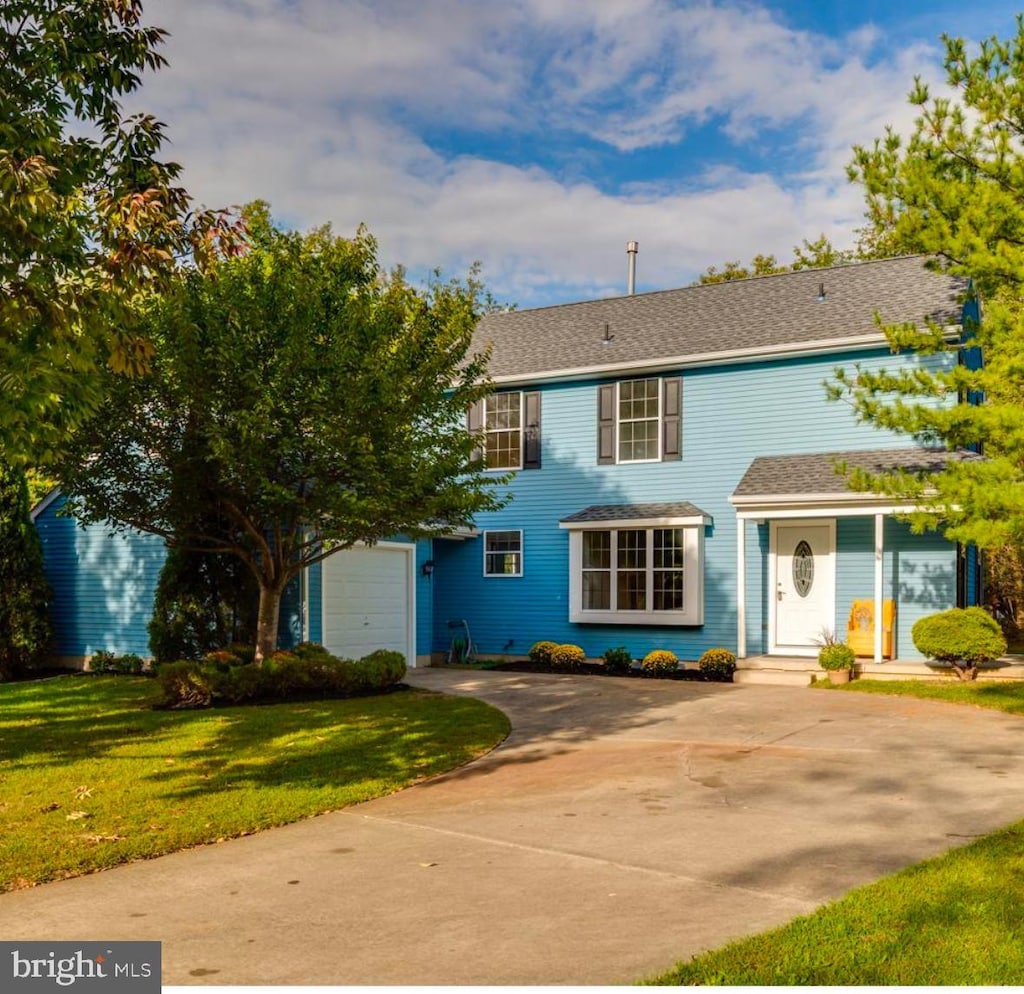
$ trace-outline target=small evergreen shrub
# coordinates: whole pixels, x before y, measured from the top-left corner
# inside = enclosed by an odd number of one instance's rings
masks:
[[[668,650],[652,650],[641,660],[641,667],[643,674],[651,676],[666,676],[678,672],[678,660],[674,653]]]
[[[819,666],[826,671],[835,671],[853,668],[856,657],[853,649],[844,642],[833,642],[823,645],[820,649],[818,655]]]
[[[402,653],[388,650],[378,650],[357,661],[338,658],[319,645],[306,643],[291,651],[277,651],[261,665],[226,660],[232,654],[221,651],[210,653],[201,661],[179,661],[159,665],[157,673],[162,692],[159,708],[196,708],[219,704],[242,704],[260,701],[269,702],[302,699],[313,697],[336,698],[385,692],[399,682],[407,670]]]
[[[569,672],[582,668],[586,658],[582,648],[573,644],[561,644],[555,646],[549,653],[550,664],[553,668],[560,671]]]
[[[203,671],[202,663],[192,661],[182,660],[161,665],[157,672],[157,678],[161,688],[162,696],[158,706],[176,709],[190,709],[208,707],[213,701],[214,691],[209,675]]]
[[[528,655],[531,662],[541,665],[551,665],[551,651],[557,648],[557,644],[550,641],[538,641],[529,650]]]
[[[718,647],[709,649],[702,654],[698,661],[698,668],[705,679],[714,681],[731,682],[736,668],[736,655],[727,649]]]
[[[979,663],[994,661],[1007,651],[1007,642],[997,621],[979,606],[963,609],[951,609],[921,618],[913,626],[911,634],[915,647],[925,655],[938,661],[952,664],[957,676],[963,679],[975,679]]]
[[[106,650],[98,650],[88,659],[88,671],[94,673],[101,673],[125,675],[139,675],[143,673],[146,665],[144,659],[137,654],[129,653],[119,655]]]
[[[620,646],[615,648],[610,648],[605,651],[603,655],[604,663],[606,672],[618,675],[628,674],[631,670],[632,664],[632,656],[625,647]]]

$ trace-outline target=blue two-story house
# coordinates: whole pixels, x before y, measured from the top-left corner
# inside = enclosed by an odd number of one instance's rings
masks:
[[[288,595],[281,642],[312,639],[350,657],[380,646],[399,649],[414,666],[446,652],[453,632],[469,631],[478,654],[523,656],[538,639],[577,643],[591,658],[622,644],[635,656],[663,647],[690,661],[710,647],[725,646],[739,655],[814,656],[824,628],[844,635],[853,602],[867,602],[892,625],[874,625],[867,656],[917,658],[909,633],[917,617],[977,598],[976,558],[936,534],[912,535],[892,500],[850,491],[836,469],[837,462],[877,469],[940,465],[949,454],[908,447],[907,439],[859,424],[847,404],[827,401],[824,386],[836,369],[950,360],[891,354],[874,316],[888,323],[934,320],[960,334],[964,281],[929,270],[917,256],[485,316],[474,345],[490,347],[495,393],[469,413],[469,429],[480,432],[489,471],[513,474],[509,504],[449,538],[416,543],[397,541],[339,552],[311,569]],[[36,510],[54,596],[55,653],[69,662],[101,649],[149,654],[145,626],[163,553],[159,540],[139,535],[111,537],[104,527],[81,528],[58,514],[59,499]]]
[[[496,472],[516,471],[507,508],[479,518],[474,540],[433,542],[433,651],[446,647],[451,619],[465,619],[479,652],[524,654],[537,639],[577,643],[593,658],[620,644],[637,656],[661,647],[691,661],[712,646],[727,646],[739,655],[815,655],[825,628],[845,636],[853,602],[866,600],[888,624],[873,625],[868,648],[873,659],[919,657],[909,635],[915,619],[976,597],[975,560],[937,534],[913,535],[891,499],[849,491],[836,463],[875,469],[942,465],[947,453],[908,448],[908,439],[858,423],[848,404],[827,401],[824,386],[837,367],[883,367],[941,360],[891,354],[874,314],[888,323],[937,321],[959,335],[964,281],[926,269],[916,256],[486,316],[478,329],[478,344],[492,347],[491,372],[498,389],[469,418],[485,435],[487,465]]]

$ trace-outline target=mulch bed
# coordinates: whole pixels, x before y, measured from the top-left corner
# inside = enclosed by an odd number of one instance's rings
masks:
[[[638,668],[631,669],[628,673],[619,673],[609,672],[603,665],[587,663],[571,671],[560,670],[547,665],[524,660],[516,661],[498,662],[480,661],[476,664],[476,668],[506,672],[539,673],[566,675],[570,672],[575,675],[598,676],[613,676],[644,679],[661,679],[695,681],[704,681],[705,677],[698,670],[681,669],[670,675],[654,675],[646,673]]]

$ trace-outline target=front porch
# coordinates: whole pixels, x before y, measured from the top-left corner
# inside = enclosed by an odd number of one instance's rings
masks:
[[[799,686],[808,686],[817,678],[823,678],[825,673],[818,665],[816,659],[808,657],[759,655],[738,659],[733,681],[737,684],[765,684]],[[956,680],[949,665],[925,661],[899,659],[877,663],[867,659],[859,658],[853,670],[857,679],[891,680]],[[978,681],[1024,680],[1024,656],[1005,656],[994,663],[983,664],[979,669]]]

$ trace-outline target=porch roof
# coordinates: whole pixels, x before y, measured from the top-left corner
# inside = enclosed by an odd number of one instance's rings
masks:
[[[565,528],[593,527],[616,522],[628,522],[638,526],[642,524],[655,526],[660,524],[699,523],[706,524],[711,522],[711,516],[691,503],[684,501],[606,505],[593,505],[583,510],[560,519],[560,527]]]
[[[833,512],[845,506],[863,513],[891,510],[909,510],[913,502],[896,500],[892,496],[850,490],[846,475],[853,468],[875,473],[903,472],[920,475],[941,472],[952,462],[983,458],[978,454],[964,450],[949,451],[941,449],[915,447],[911,448],[832,452],[758,457],[752,462],[729,499],[739,511],[769,510],[773,508],[806,508],[818,506]],[[845,467],[846,472],[839,472],[838,466]]]

